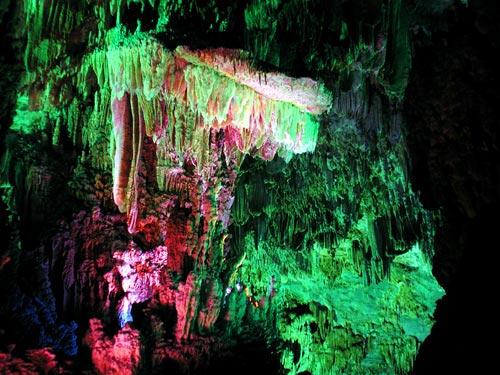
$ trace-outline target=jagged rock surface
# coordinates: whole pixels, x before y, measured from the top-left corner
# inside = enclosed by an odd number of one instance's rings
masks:
[[[8,225],[13,228],[8,251],[2,258],[0,273],[12,277],[12,301],[0,308],[3,317],[13,313],[14,327],[38,327],[30,347],[51,346],[58,352],[74,357],[81,346],[80,337],[91,354],[85,358],[97,373],[200,371],[239,346],[262,342],[288,373],[407,373],[420,344],[429,333],[436,300],[444,293],[430,271],[436,215],[424,209],[410,183],[403,122],[397,104],[402,99],[410,67],[409,12],[404,1],[374,2],[373,19],[353,17],[340,3],[323,13],[321,21],[308,27],[310,5],[300,1],[252,1],[243,9],[239,6],[203,10],[196,1],[72,2],[53,0],[25,2],[20,10],[26,30],[25,73],[0,170],[2,185],[2,211],[9,212]],[[236,29],[238,13],[244,23],[246,52],[232,48],[167,48],[169,35],[182,35],[181,21],[196,19],[196,31]],[[35,269],[29,290],[22,290],[26,277],[19,277],[18,264]],[[305,78],[292,78],[276,72],[278,68],[324,78],[321,83]],[[286,34],[302,42],[285,47]],[[321,23],[331,22],[332,29],[321,35]]]

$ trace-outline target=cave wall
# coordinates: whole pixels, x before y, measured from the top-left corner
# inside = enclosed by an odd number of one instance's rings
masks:
[[[483,263],[479,255],[496,247],[494,237],[499,198],[498,151],[498,115],[496,107],[498,94],[495,88],[499,81],[497,56],[499,31],[497,21],[500,14],[498,4],[490,1],[471,1],[468,8],[460,8],[446,14],[447,28],[416,45],[412,76],[407,91],[405,108],[408,127],[408,144],[414,172],[413,180],[421,193],[422,201],[426,207],[440,207],[443,223],[437,228],[433,271],[440,283],[448,291],[436,310],[436,325],[421,350],[415,364],[415,373],[463,372],[488,372],[494,357],[486,339],[495,320],[492,302],[487,296],[494,291],[495,261]],[[471,325],[463,325],[464,321],[473,321]]]
[[[485,244],[497,194],[494,152],[496,148],[494,98],[487,81],[495,75],[484,51],[496,47],[492,17],[481,2],[371,1],[252,1],[244,2],[110,1],[51,1],[1,2],[11,19],[6,36],[25,43],[0,64],[4,70],[22,61],[25,71],[4,77],[12,101],[6,97],[2,120],[4,139],[0,173],[2,185],[1,346],[0,366],[6,371],[92,371],[98,373],[220,372],[224,368],[277,373],[411,373],[416,355],[416,372],[426,373],[451,363],[453,350],[438,351],[454,341],[449,316],[463,306],[464,272],[474,259],[469,248],[479,237]],[[433,332],[434,308],[446,290],[450,294],[439,303]],[[453,322],[476,310],[468,305]],[[486,89],[470,94],[479,80]],[[453,28],[470,27],[464,37]]]

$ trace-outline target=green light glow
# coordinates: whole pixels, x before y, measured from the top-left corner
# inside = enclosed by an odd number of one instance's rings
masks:
[[[114,0],[103,2],[30,1],[24,3],[27,44],[25,55],[26,71],[19,94],[9,147],[0,164],[2,198],[13,207],[16,194],[40,194],[42,202],[51,184],[43,156],[69,149],[75,164],[67,167],[67,193],[83,207],[100,212],[105,199],[118,205],[105,208],[114,215],[136,216],[126,239],[140,243],[136,228],[166,222],[173,211],[181,217],[157,237],[166,248],[179,237],[188,243],[167,256],[179,259],[178,270],[158,276],[158,285],[173,294],[161,302],[177,315],[173,330],[180,347],[193,338],[215,337],[228,344],[260,335],[278,352],[283,369],[290,374],[400,374],[410,372],[417,350],[431,330],[436,301],[445,293],[431,273],[436,213],[425,210],[410,183],[404,124],[396,105],[403,98],[411,65],[408,9],[402,0],[386,1],[375,11],[378,24],[365,25],[370,32],[356,34],[357,26],[341,12],[341,4],[318,13],[318,1],[252,0],[242,12],[247,51],[218,48],[195,50],[180,46],[170,51],[163,43],[176,18],[191,13],[210,21],[210,30],[226,31],[230,26],[231,9],[203,7],[197,1]],[[141,15],[149,6],[157,19],[148,32],[141,32],[140,17],[128,26],[126,12],[138,4]],[[258,63],[270,64],[275,70],[305,69],[319,81],[257,70]],[[152,288],[140,303],[150,300],[157,291]],[[83,26],[88,18],[93,20],[91,33]],[[285,35],[297,42],[284,48]],[[127,321],[132,321],[131,305],[127,305]],[[323,43],[334,35],[335,43]]]

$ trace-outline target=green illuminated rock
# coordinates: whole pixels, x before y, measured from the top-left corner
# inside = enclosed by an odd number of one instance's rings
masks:
[[[412,361],[419,346],[430,332],[435,303],[445,293],[432,275],[431,264],[436,217],[422,208],[408,181],[401,124],[397,115],[376,105],[364,106],[363,91],[340,93],[329,117],[324,120],[317,147],[314,153],[294,157],[288,165],[278,159],[266,164],[257,161],[247,164],[240,176],[233,211],[234,218],[233,243],[245,257],[232,278],[242,280],[258,296],[268,296],[270,281],[274,276],[277,291],[273,301],[277,307],[275,326],[285,344],[281,359],[283,366],[293,373],[308,371],[314,374],[407,373],[411,371]]]
[[[98,318],[111,326],[118,308],[120,324],[130,322],[134,313],[130,304],[124,314],[116,300],[123,283],[116,283],[113,259],[103,256],[117,247],[122,255],[131,243],[136,254],[163,246],[169,267],[158,266],[155,283],[146,283],[147,275],[137,279],[149,288],[136,307],[149,324],[133,330],[134,366],[159,370],[163,360],[173,358],[186,370],[196,368],[210,352],[262,339],[278,355],[282,369],[289,374],[409,374],[417,351],[431,330],[436,302],[445,293],[432,275],[433,240],[439,214],[425,210],[411,184],[404,122],[397,106],[403,98],[411,66],[410,32],[412,9],[402,0],[368,2],[363,12],[349,2],[335,1],[326,10],[322,1],[254,0],[242,5],[211,0],[207,6],[198,1],[113,0],[108,2],[48,0],[24,2],[21,11],[26,41],[25,72],[0,169],[2,198],[11,213],[16,202],[21,222],[48,223],[46,243],[84,243],[81,249],[47,250],[55,260],[51,271],[59,304],[62,310],[91,290],[91,308],[71,311],[78,319]],[[217,42],[238,31],[235,40],[238,48],[218,48]],[[107,353],[91,348],[96,358],[105,358]],[[196,40],[186,29],[186,24],[201,36]],[[93,358],[95,369],[108,368]],[[106,281],[92,286],[97,274]],[[317,80],[291,77],[307,74]],[[14,213],[9,218],[12,227],[17,223]],[[150,265],[140,263],[141,273]]]

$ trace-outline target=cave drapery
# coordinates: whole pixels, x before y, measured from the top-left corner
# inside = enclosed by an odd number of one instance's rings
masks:
[[[404,0],[363,2],[359,10],[349,2],[335,1],[324,10],[323,1],[228,1],[122,0],[102,1],[28,0],[11,6],[22,47],[23,69],[16,92],[15,109],[0,160],[2,246],[1,250],[0,367],[8,373],[50,371],[86,371],[103,374],[163,373],[206,373],[228,362],[241,350],[259,350],[263,372],[297,374],[409,374],[419,348],[431,331],[436,303],[445,293],[432,274],[435,231],[441,220],[439,210],[425,209],[412,183],[402,103],[411,70],[412,58],[411,31],[427,22],[422,9],[414,9]],[[434,15],[445,11],[446,5],[427,10]]]

